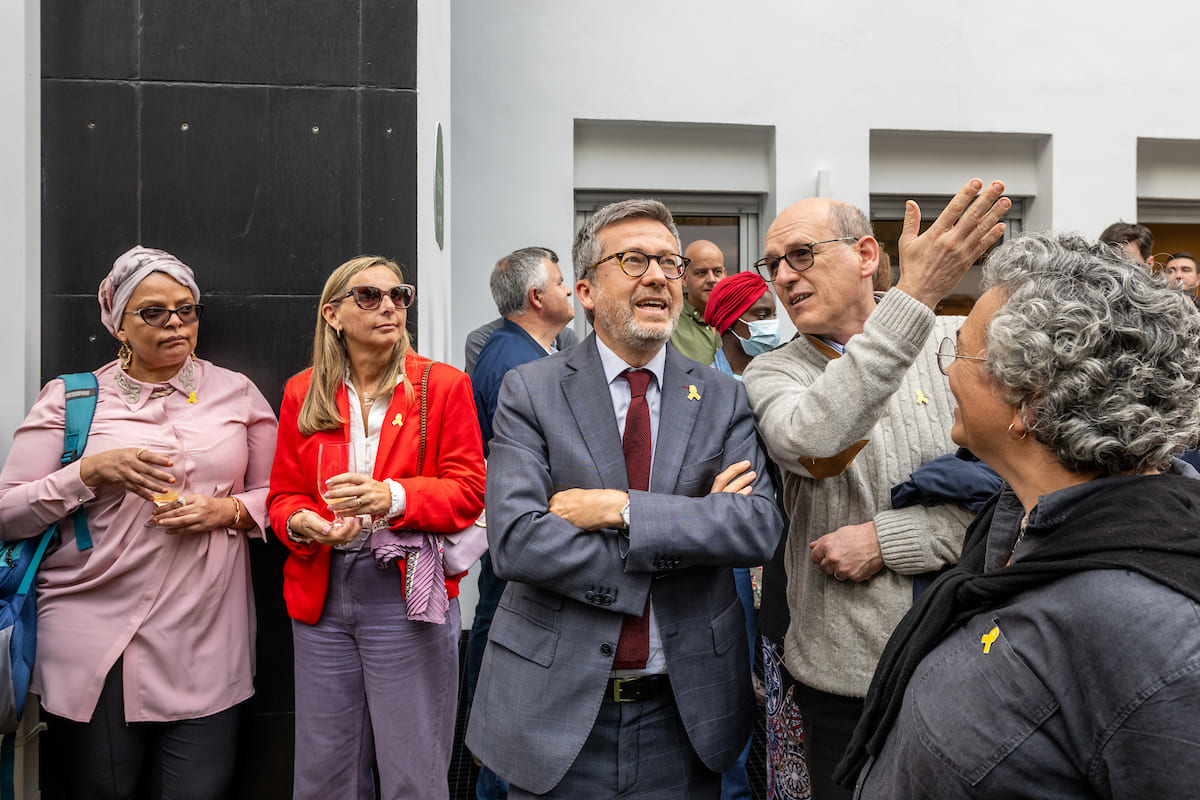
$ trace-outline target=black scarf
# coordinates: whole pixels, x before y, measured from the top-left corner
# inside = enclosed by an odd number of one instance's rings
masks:
[[[907,685],[921,660],[957,625],[985,610],[999,606],[1017,594],[1073,573],[1104,568],[1135,571],[1200,603],[1200,480],[1174,475],[1155,475],[1097,479],[1089,483],[1065,516],[1029,521],[1026,534],[1039,533],[1035,546],[1016,563],[984,574],[987,541],[1000,493],[991,499],[967,530],[961,562],[940,577],[905,616],[892,635],[876,668],[861,719],[833,779],[850,788],[871,756],[878,755],[899,712]]]

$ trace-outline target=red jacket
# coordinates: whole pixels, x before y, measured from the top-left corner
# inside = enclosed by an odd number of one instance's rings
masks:
[[[395,387],[381,433],[373,478],[397,480],[406,491],[406,511],[392,526],[445,534],[461,530],[477,518],[484,506],[485,468],[470,378],[447,364],[435,363],[430,373],[425,464],[421,475],[416,475],[420,427],[420,396],[422,375],[429,360],[409,350],[404,369],[415,391],[411,404],[401,384]],[[284,597],[290,617],[314,625],[321,615],[328,584],[331,547],[310,542],[296,543],[287,538],[287,519],[296,511],[307,508],[331,519],[319,487],[317,460],[320,442],[349,441],[349,421],[339,430],[320,431],[306,437],[299,432],[296,420],[312,377],[311,368],[289,379],[282,402],[277,447],[272,468],[268,504],[271,527],[291,552],[284,566]],[[337,404],[343,419],[350,420],[347,389],[343,386],[338,389]],[[445,579],[449,597],[457,597],[459,575]]]

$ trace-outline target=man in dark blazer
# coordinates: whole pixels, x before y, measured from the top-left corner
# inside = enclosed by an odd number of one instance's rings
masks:
[[[489,542],[495,573],[509,582],[493,620],[467,736],[470,751],[513,785],[509,796],[717,798],[721,772],[735,760],[749,735],[753,707],[743,610],[736,596],[731,567],[761,564],[770,557],[783,529],[744,391],[737,382],[682,356],[667,345],[683,304],[679,278],[686,264],[669,211],[656,200],[629,200],[602,208],[584,225],[575,241],[576,296],[596,331],[576,348],[510,370],[503,383],[493,425],[487,496]],[[648,411],[648,426],[646,490],[629,489],[640,449],[622,437]],[[626,368],[645,370],[641,377],[625,376]]]

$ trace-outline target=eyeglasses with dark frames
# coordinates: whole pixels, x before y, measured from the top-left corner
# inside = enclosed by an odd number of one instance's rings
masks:
[[[373,285],[354,286],[344,294],[336,298],[333,302],[337,303],[348,297],[352,297],[356,305],[363,310],[375,310],[379,308],[385,294],[390,298],[394,306],[398,309],[405,309],[410,306],[415,296],[415,287],[408,284],[398,284],[385,292],[381,289]]]
[[[962,355],[958,353],[956,341],[949,337],[944,337],[941,342],[936,354],[938,366],[942,373],[948,375],[948,369],[955,359],[961,359],[981,361],[986,361],[985,357]]]
[[[753,265],[761,277],[773,282],[778,274],[779,262],[784,259],[795,272],[801,272],[809,269],[815,264],[814,247],[822,244],[847,241],[858,241],[863,237],[840,237],[833,239],[807,243],[791,248],[782,257],[776,256],[770,256],[762,258]]]
[[[174,309],[153,306],[131,311],[125,311],[125,315],[138,315],[147,325],[158,328],[165,327],[173,314],[178,316],[180,323],[185,324],[194,324],[200,319],[203,313],[204,306],[200,303],[184,304]]]
[[[630,277],[635,278],[640,277],[646,273],[652,260],[657,261],[666,278],[674,280],[682,276],[687,266],[691,263],[691,259],[675,253],[665,253],[657,255],[652,255],[636,250],[631,250],[611,254],[601,259],[588,267],[589,271],[610,260],[615,259],[624,273]]]

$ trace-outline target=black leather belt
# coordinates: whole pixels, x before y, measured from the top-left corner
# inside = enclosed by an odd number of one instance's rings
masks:
[[[626,678],[613,678],[608,681],[606,696],[616,702],[634,702],[651,700],[663,693],[670,691],[670,684],[667,674],[655,674]]]

